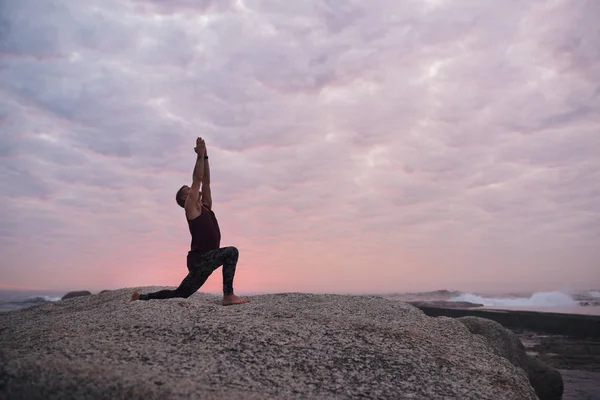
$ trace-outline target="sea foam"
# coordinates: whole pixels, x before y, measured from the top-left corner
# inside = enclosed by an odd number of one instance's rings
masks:
[[[449,300],[456,302],[468,302],[480,304],[490,307],[567,307],[578,306],[579,302],[575,300],[569,295],[558,291],[552,292],[538,292],[533,294],[529,297],[505,298],[501,298],[487,297],[475,294],[465,293]]]

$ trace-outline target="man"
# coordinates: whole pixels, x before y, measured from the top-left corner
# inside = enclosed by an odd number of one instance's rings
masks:
[[[155,299],[180,298],[187,298],[197,291],[217,268],[222,265],[224,298],[221,304],[226,305],[246,304],[248,300],[235,295],[233,289],[233,281],[239,254],[237,248],[232,246],[220,248],[221,235],[218,223],[212,208],[212,199],[210,185],[210,171],[205,142],[200,136],[196,141],[195,151],[197,155],[191,188],[185,185],[180,188],[176,194],[176,202],[185,209],[186,218],[192,238],[191,243],[191,248],[187,256],[187,267],[189,272],[176,290],[163,290],[147,294],[133,293],[130,301]],[[202,183],[202,191],[199,190]]]

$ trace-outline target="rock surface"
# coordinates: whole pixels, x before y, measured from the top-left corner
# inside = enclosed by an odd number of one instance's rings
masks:
[[[562,400],[600,400],[600,373],[596,372],[572,370],[561,370],[565,383],[565,392]]]
[[[600,338],[592,339],[582,339],[565,336],[553,335],[539,335],[529,332],[523,332],[517,335],[523,343],[527,352],[537,358],[545,364],[553,366],[558,369],[581,370],[593,372],[600,372]]]
[[[248,399],[336,399],[353,398],[370,399],[393,398],[427,399],[530,400],[538,399],[525,372],[508,361],[481,336],[471,334],[463,322],[447,317],[431,318],[409,304],[370,296],[291,294],[250,296],[251,304],[223,308],[220,296],[198,293],[187,299],[158,300],[123,304],[133,290],[121,289],[71,300],[0,314],[0,398],[25,399],[181,399],[188,398],[221,399],[234,397]],[[143,293],[161,288],[144,288]]]
[[[590,338],[595,339],[600,338],[600,315],[588,315],[533,311],[511,310],[501,310],[483,309],[474,307],[468,308],[450,308],[446,306],[438,307],[415,302],[415,306],[420,309],[426,314],[433,317],[443,316],[457,318],[467,316],[475,316],[493,320],[512,330],[525,330],[538,333],[544,333],[554,335],[565,335],[575,337],[582,339]]]
[[[88,291],[82,290],[84,291],[73,291],[69,292],[62,297],[61,300],[65,300],[77,297],[90,296],[92,293]]]
[[[592,339],[583,339],[565,336],[537,334],[529,331],[515,332],[523,344],[528,355],[539,360],[547,365],[558,369],[562,376],[564,384],[564,391],[562,400],[600,400],[600,338]]]
[[[540,400],[561,400],[564,389],[561,373],[556,369],[540,362],[539,360],[529,357],[526,353],[525,347],[515,334],[498,323],[494,321],[478,317],[460,317],[458,320],[465,324],[471,333],[483,336],[494,349],[497,354],[509,360],[512,364],[525,370],[529,378],[530,383],[534,388]]]

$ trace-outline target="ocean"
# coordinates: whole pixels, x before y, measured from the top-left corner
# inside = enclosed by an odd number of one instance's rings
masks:
[[[575,314],[600,315],[600,290],[593,290],[573,292],[550,291],[546,292],[493,294],[475,293],[447,290],[437,290],[439,291],[408,293],[401,293],[385,296],[404,301],[417,301],[422,302],[435,301],[463,302],[483,305],[478,309],[514,310]]]
[[[574,314],[600,315],[600,290],[595,290],[567,293],[559,291],[511,294],[495,294],[475,293],[447,290],[439,290],[437,291],[410,293],[382,294],[382,296],[407,301],[440,301],[463,302],[482,304],[483,308],[490,309],[517,310],[528,311],[551,312]],[[12,311],[50,302],[59,301],[67,291],[0,289],[0,312]]]
[[[16,310],[50,302],[59,301],[68,291],[36,290],[0,289],[0,312],[4,312]]]

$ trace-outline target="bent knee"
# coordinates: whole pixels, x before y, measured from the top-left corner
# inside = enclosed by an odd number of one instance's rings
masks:
[[[229,246],[228,248],[228,252],[230,256],[235,257],[237,258],[239,255],[239,250],[234,246]]]

